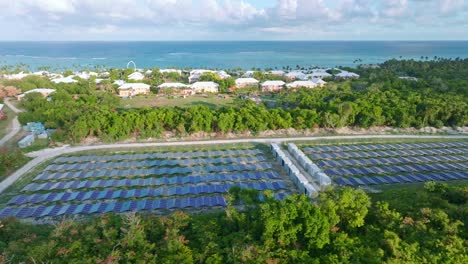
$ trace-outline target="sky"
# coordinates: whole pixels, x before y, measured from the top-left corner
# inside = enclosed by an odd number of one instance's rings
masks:
[[[175,40],[369,40],[468,40],[468,3],[462,0],[282,0],[0,0],[0,23],[1,29],[0,40],[81,41],[89,40],[102,41],[120,40],[125,41],[148,40],[156,41]]]

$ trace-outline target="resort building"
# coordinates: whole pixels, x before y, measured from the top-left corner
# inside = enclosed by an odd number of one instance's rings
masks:
[[[262,92],[273,92],[282,90],[284,88],[285,82],[281,81],[266,81],[261,84],[261,88]]]
[[[160,69],[159,71],[164,74],[167,73],[177,73],[179,75],[183,74],[182,73],[182,71],[177,69]]]
[[[285,74],[285,72],[281,70],[273,70],[268,73],[270,74],[278,76],[284,76]]]
[[[199,80],[201,75],[197,74],[193,74],[189,76],[188,79],[189,83],[193,83],[198,81]]]
[[[77,73],[75,76],[80,78],[83,79],[87,80],[91,78],[93,76],[97,76],[99,75],[95,72],[79,72],[81,73]]]
[[[47,71],[35,71],[37,72],[33,72],[32,75],[39,76],[48,76],[49,74],[49,72]]]
[[[332,75],[331,74],[326,72],[326,69],[316,69],[312,70],[312,73],[308,74],[309,77],[316,78],[322,78],[320,79],[332,77]]]
[[[239,78],[235,80],[236,89],[237,88],[258,87],[259,81],[253,78]]]
[[[182,83],[164,83],[158,86],[159,90],[159,94],[172,95],[193,95],[195,92],[190,86]]]
[[[126,83],[124,80],[116,80],[111,84],[121,86]]]
[[[146,77],[141,73],[139,72],[135,72],[131,74],[128,77],[129,80],[142,80]]]
[[[17,96],[17,100],[21,100],[26,94],[34,93],[38,93],[42,95],[43,97],[47,97],[52,93],[56,91],[55,89],[41,88],[36,88],[38,89],[33,89],[26,92]]]
[[[30,75],[29,73],[19,72],[21,73],[13,74],[7,74],[3,75],[3,78],[9,80],[20,80]]]
[[[192,90],[197,93],[218,93],[219,89],[219,84],[216,83],[211,81],[207,81],[209,82],[196,82],[191,85]]]
[[[312,78],[311,81],[315,83],[317,86],[322,87],[326,84],[326,82],[319,78]]]
[[[110,73],[106,71],[105,72],[101,72],[97,75],[102,78],[106,78],[110,76]]]
[[[293,71],[286,74],[285,75],[286,79],[291,80],[306,80],[308,76],[302,72],[300,71]]]
[[[311,81],[294,81],[294,82],[286,84],[287,88],[293,89],[302,88],[314,88],[318,86],[315,82]]]
[[[195,69],[190,71],[190,75],[202,75],[206,73],[212,73],[215,71],[203,69]]]
[[[75,76],[72,75],[70,76],[59,78],[52,79],[51,81],[55,83],[77,83],[78,81],[72,78]]]
[[[231,75],[230,75],[224,71],[217,71],[216,74],[222,79],[226,79],[231,77]]]
[[[340,79],[347,79],[357,78],[361,77],[357,74],[352,72],[345,71],[343,71],[335,75],[335,78]]]
[[[49,76],[49,79],[58,79],[63,78],[65,77],[61,74],[57,73],[51,73],[47,76]]]
[[[247,71],[241,76],[244,78],[246,78],[253,77],[253,76],[255,72],[256,71]]]
[[[150,85],[142,83],[125,83],[118,88],[119,92],[119,96],[124,97],[129,97],[142,94],[149,94],[150,90]]]

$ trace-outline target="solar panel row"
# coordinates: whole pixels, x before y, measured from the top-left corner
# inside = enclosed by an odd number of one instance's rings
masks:
[[[338,167],[361,166],[366,166],[384,164],[388,165],[393,164],[400,164],[423,163],[446,162],[463,162],[468,161],[468,155],[458,155],[454,156],[436,156],[406,157],[384,158],[355,159],[341,160],[322,160],[316,163],[320,166],[327,167],[332,167],[336,168]]]
[[[5,217],[12,216],[20,218],[31,218],[51,216],[51,217],[65,215],[84,214],[103,213],[112,212],[121,213],[129,211],[152,210],[174,209],[177,208],[181,209],[191,207],[195,208],[219,206],[226,206],[226,202],[222,196],[205,196],[203,197],[195,197],[177,198],[153,200],[125,201],[115,201],[95,203],[69,204],[46,206],[24,207],[14,208],[16,207],[6,207],[0,211],[0,217]]]
[[[466,149],[463,148],[455,149],[424,149],[402,150],[374,151],[364,152],[360,151],[354,152],[335,152],[313,153],[307,152],[311,159],[315,160],[338,159],[361,158],[374,157],[383,157],[406,156],[419,156],[442,155],[448,155],[467,154],[468,152]]]
[[[251,156],[256,155],[262,153],[262,151],[258,149],[244,149],[242,150],[222,150],[206,151],[184,152],[153,153],[137,154],[130,154],[108,155],[92,155],[78,156],[60,157],[54,160],[54,163],[80,162],[99,161],[107,161],[130,160],[157,159],[167,159],[184,158],[199,157],[222,156],[226,156],[247,155]]]
[[[463,163],[445,163],[423,164],[400,165],[388,166],[375,166],[371,167],[349,168],[330,168],[325,170],[325,174],[332,176],[351,176],[356,175],[379,174],[393,174],[405,172],[435,171],[442,171],[463,170],[468,169],[468,163],[467,162]]]
[[[277,190],[286,189],[286,183],[283,181],[274,181],[272,182],[252,182],[230,183],[226,183],[206,185],[179,186],[173,187],[167,187],[119,190],[83,191],[39,194],[25,195],[19,195],[12,198],[8,203],[13,204],[40,203],[61,202],[78,201],[108,199],[123,199],[149,197],[181,195],[195,195],[213,193],[227,193],[231,187],[237,186],[241,188],[248,188],[260,191],[269,190]]]
[[[411,149],[434,148],[447,148],[468,147],[468,142],[441,142],[439,143],[416,143],[394,144],[376,144],[354,145],[349,145],[327,146],[323,146],[309,147],[304,149],[305,151],[310,153],[331,152],[341,151],[376,150],[384,150],[399,149],[406,150]]]
[[[457,180],[464,179],[468,179],[468,172],[464,171],[460,171],[458,172],[447,172],[410,174],[406,175],[386,176],[379,176],[361,177],[357,178],[353,177],[349,178],[336,178],[335,181],[340,185],[346,185],[353,186],[366,185],[389,184],[394,183],[417,182],[428,181],[433,180],[438,181]]]
[[[226,174],[210,174],[202,175],[180,176],[153,178],[118,179],[102,180],[86,180],[82,181],[78,180],[74,181],[57,182],[37,183],[31,183],[24,187],[21,191],[28,191],[59,190],[88,188],[131,187],[139,186],[142,187],[147,186],[170,185],[175,185],[194,184],[214,182],[234,182],[250,180],[275,179],[281,178],[282,177],[275,172],[271,171],[265,172],[255,172]]]
[[[138,176],[161,175],[186,174],[216,172],[252,171],[260,171],[272,169],[271,163],[257,163],[255,164],[225,165],[219,166],[200,166],[177,168],[159,168],[137,169],[129,169],[123,170],[119,169],[109,170],[81,171],[57,172],[44,172],[38,175],[34,179],[33,181],[59,179],[75,179],[111,177],[129,177]]]
[[[58,171],[81,170],[108,169],[117,168],[128,168],[151,167],[180,166],[192,166],[198,164],[215,164],[222,163],[220,164],[243,163],[254,163],[263,161],[267,160],[262,156],[255,156],[251,157],[239,157],[217,158],[195,159],[173,160],[155,160],[133,161],[111,162],[102,162],[65,164],[52,164],[46,167],[44,171]]]

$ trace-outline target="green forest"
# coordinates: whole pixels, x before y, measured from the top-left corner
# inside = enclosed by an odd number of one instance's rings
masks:
[[[272,198],[271,193],[265,193],[261,202],[257,192],[250,190],[231,189],[228,195],[229,205],[223,210],[198,214],[187,214],[183,212],[175,212],[165,217],[137,215],[104,215],[81,221],[66,220],[53,225],[33,225],[13,219],[2,219],[0,223],[0,262],[53,263],[354,263],[468,263],[468,255],[466,251],[468,230],[466,221],[468,189],[466,184],[448,185],[443,183],[427,182],[424,187],[420,186],[390,190],[370,196],[362,191],[349,188],[331,189],[321,194],[312,204],[305,195],[294,195],[282,201]]]
[[[198,132],[241,133],[249,131],[255,134],[263,131],[289,128],[302,129],[313,129],[318,127],[335,128],[350,126],[367,128],[374,126],[389,126],[401,128],[414,127],[419,128],[427,126],[439,127],[446,126],[463,126],[468,124],[468,60],[439,60],[432,61],[392,60],[382,64],[377,68],[361,67],[355,70],[361,75],[360,79],[331,81],[326,87],[317,89],[303,89],[295,92],[287,91],[275,95],[275,105],[257,104],[249,100],[238,100],[237,106],[223,107],[211,107],[204,105],[196,105],[185,107],[170,107],[125,109],[119,108],[119,99],[111,92],[104,90],[96,90],[96,86],[85,81],[75,84],[61,84],[52,96],[53,100],[47,101],[36,94],[27,95],[22,105],[29,111],[20,115],[20,122],[43,121],[48,128],[58,128],[55,138],[65,141],[71,140],[77,142],[89,136],[96,136],[105,141],[112,141],[135,137],[143,138],[159,136],[167,130],[182,135]],[[418,81],[405,80],[397,77],[408,76],[418,77]]]

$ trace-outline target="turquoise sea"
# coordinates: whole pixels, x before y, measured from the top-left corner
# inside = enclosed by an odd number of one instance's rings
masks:
[[[315,41],[253,41],[231,42],[208,41],[204,42],[0,42],[0,66],[22,63],[29,65],[32,71],[41,66],[49,66],[53,69],[60,70],[67,68],[74,69],[91,69],[99,66],[125,68],[128,61],[133,60],[139,68],[167,67],[192,68],[200,67],[219,68],[238,68],[249,69],[253,67],[264,68],[281,68],[285,66],[297,67],[319,66],[327,67],[379,63],[392,58],[419,59],[434,58],[434,56],[448,58],[468,58],[468,41]]]

